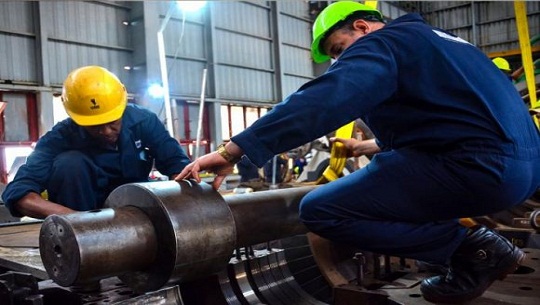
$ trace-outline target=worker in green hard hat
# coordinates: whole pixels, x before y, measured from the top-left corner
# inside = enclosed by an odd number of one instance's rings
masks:
[[[330,60],[331,55],[326,52],[322,49],[323,45],[322,44],[328,36],[327,34],[345,25],[346,20],[356,16],[360,17],[360,20],[369,21],[374,21],[373,26],[373,31],[384,26],[382,14],[377,10],[369,6],[355,2],[347,1],[342,1],[334,4],[329,8],[322,11],[315,21],[312,32],[313,40],[311,47],[312,58],[317,63],[321,63]]]
[[[497,58],[493,58],[492,61],[499,69],[501,71],[509,78],[509,80],[513,81],[512,73],[509,62],[505,59],[501,57],[495,57]]]
[[[314,21],[312,52],[314,61],[336,60],[323,75],[305,84],[242,132],[232,137],[230,142],[188,164],[175,179],[193,178],[200,182],[199,170],[208,170],[217,174],[212,186],[217,189],[243,154],[259,167],[275,155],[319,138],[356,119],[362,119],[377,139],[345,144],[356,152],[374,155],[370,163],[361,169],[314,189],[301,199],[299,218],[309,230],[327,239],[370,252],[409,258],[448,266],[447,273],[423,279],[421,286],[423,297],[428,301],[442,303],[462,303],[480,296],[496,280],[514,271],[525,258],[524,252],[495,231],[480,225],[465,227],[459,223],[460,218],[488,215],[521,204],[540,187],[540,135],[517,91],[484,53],[465,40],[441,29],[430,26],[417,14],[408,14],[386,24],[378,10],[353,1],[339,1],[327,6]]]

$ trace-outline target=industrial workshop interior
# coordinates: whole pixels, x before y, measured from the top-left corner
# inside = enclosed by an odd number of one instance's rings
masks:
[[[440,302],[425,295],[424,280],[436,276],[445,281],[456,281],[456,267],[427,262],[413,257],[375,252],[371,247],[337,242],[314,233],[302,222],[299,211],[305,197],[374,163],[377,153],[351,155],[335,137],[377,143],[377,131],[359,117],[347,125],[308,117],[303,124],[322,124],[336,128],[310,126],[314,130],[333,130],[276,155],[257,165],[231,154],[236,134],[240,143],[248,143],[250,134],[241,133],[280,104],[302,87],[307,91],[341,68],[338,55],[321,63],[314,59],[312,42],[321,38],[319,52],[343,52],[344,63],[349,50],[325,49],[337,26],[346,16],[325,15],[333,25],[317,38],[326,8],[341,1],[54,1],[1,1],[0,6],[0,189],[4,196],[0,204],[0,305],[145,304],[220,305],[266,304],[271,305],[433,304],[540,305],[540,188],[515,205],[490,214],[451,217],[467,233],[479,225],[509,241],[515,252],[524,253],[503,281],[490,276],[484,290],[468,300],[447,298]],[[159,119],[156,129],[162,130],[185,155],[186,163],[219,158],[234,168],[224,177],[209,169],[179,180],[162,170],[159,148],[140,154],[140,161],[154,160],[145,179],[105,185],[110,189],[99,208],[37,216],[7,203],[23,174],[49,183],[51,168],[39,163],[41,137],[69,123],[90,134],[116,128],[109,125],[123,114],[94,125],[80,124],[77,109],[70,108],[79,85],[73,81],[83,66],[98,71],[124,87],[122,98],[125,111],[142,108]],[[494,66],[478,68],[508,79],[508,96],[518,95],[526,114],[522,119],[540,129],[540,105],[537,88],[540,84],[540,1],[353,1],[365,12],[379,11],[386,27],[392,28],[393,21],[408,15],[420,16],[442,38],[477,49]],[[56,192],[43,186],[33,188],[40,202],[55,201]],[[481,205],[490,205],[491,198],[477,198]],[[69,171],[78,172],[79,164],[68,163]],[[376,83],[391,84],[382,73]],[[370,195],[369,189],[357,194],[358,200]],[[289,138],[305,136],[291,129]],[[90,188],[82,197],[97,197]],[[303,111],[307,104],[298,104],[296,111]],[[378,236],[378,228],[366,233]],[[31,172],[30,168],[41,168],[43,172]],[[224,180],[215,187],[216,176]],[[408,75],[414,75],[414,67],[409,67]],[[515,184],[526,183],[517,176]],[[435,71],[447,69],[442,63]],[[128,122],[124,115],[122,131]],[[387,193],[400,192],[389,187]]]

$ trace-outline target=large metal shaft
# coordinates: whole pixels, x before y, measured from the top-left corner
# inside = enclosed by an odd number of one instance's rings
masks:
[[[223,196],[204,183],[198,184],[190,181],[176,182],[165,182],[137,183],[123,185],[112,192],[106,201],[104,209],[60,216],[54,215],[45,219],[40,232],[40,251],[43,263],[51,279],[63,286],[82,285],[115,275],[137,292],[156,290],[169,283],[185,281],[208,276],[225,268],[236,247],[251,245],[307,232],[298,219],[298,205],[303,196],[316,186]]]

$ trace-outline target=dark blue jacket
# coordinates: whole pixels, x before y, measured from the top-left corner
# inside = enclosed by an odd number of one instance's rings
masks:
[[[457,150],[474,152],[479,150],[526,158],[537,158],[540,154],[540,135],[516,89],[489,59],[473,45],[455,36],[430,26],[417,14],[408,14],[359,39],[343,52],[339,58],[323,75],[312,81],[308,82],[248,128],[232,138],[256,165],[261,166],[275,154],[292,149],[326,134],[358,118],[366,122],[384,149],[412,148],[434,153]]]
[[[179,173],[190,161],[176,140],[171,137],[158,117],[153,113],[136,105],[128,104],[122,118],[122,125],[118,143],[118,156],[112,159],[110,154],[103,154],[104,150],[84,129],[76,124],[69,118],[56,124],[53,128],[39,139],[34,150],[28,157],[25,165],[20,167],[13,181],[8,184],[2,195],[3,200],[8,208],[13,212],[13,204],[30,192],[40,193],[47,188],[49,176],[55,157],[61,153],[74,150],[83,152],[93,160],[97,166],[102,168],[112,177],[120,177],[118,184],[147,181],[155,159],[155,167],[163,174],[169,176]]]

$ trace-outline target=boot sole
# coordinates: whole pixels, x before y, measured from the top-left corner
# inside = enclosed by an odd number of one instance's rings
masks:
[[[476,298],[481,296],[492,284],[496,280],[504,280],[507,276],[509,274],[513,273],[522,263],[526,257],[526,255],[523,251],[518,248],[514,246],[514,250],[512,254],[509,258],[505,259],[506,263],[511,264],[501,272],[497,274],[495,274],[487,281],[483,285],[478,287],[474,290],[466,294],[461,295],[445,296],[435,295],[435,296],[427,294],[423,291],[422,291],[424,299],[430,302],[437,303],[451,304],[462,303]]]

